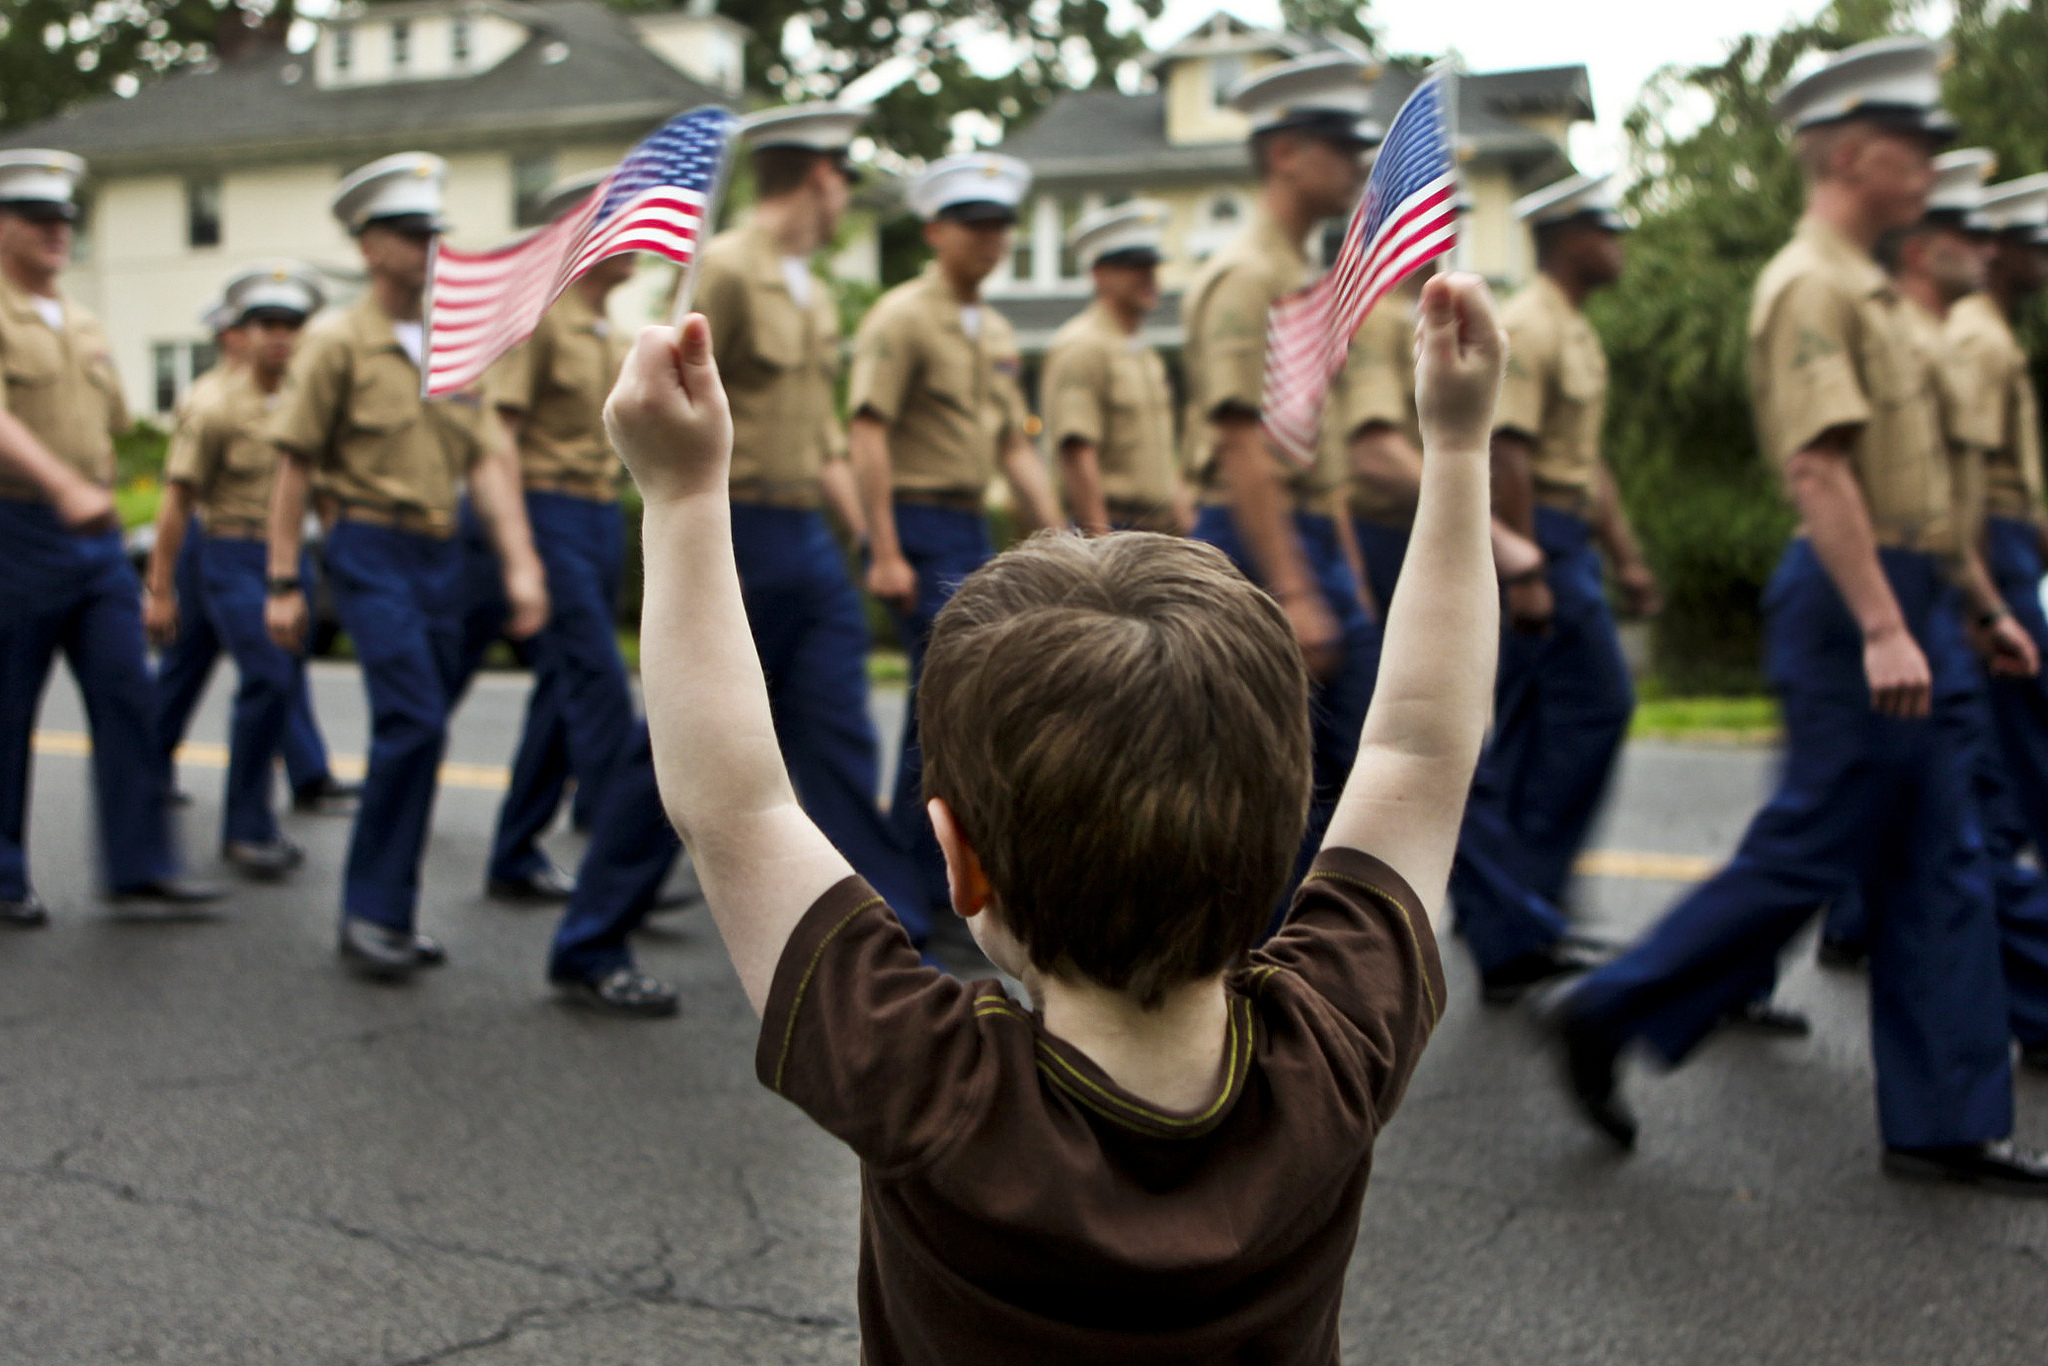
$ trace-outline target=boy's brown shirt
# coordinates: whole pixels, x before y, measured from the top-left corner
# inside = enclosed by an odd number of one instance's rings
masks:
[[[1227,979],[1230,1004],[1223,1073],[1214,1101],[1187,1113],[1166,1112],[1129,1093],[991,982],[966,984],[926,968],[881,899],[854,877],[839,884],[810,909],[785,948],[773,981],[757,1052],[757,1075],[853,1149],[863,1162],[859,1290],[864,1360],[869,1363],[1173,1363],[1230,1360],[1336,1363],[1338,1311],[1378,1132],[1398,1104],[1446,997],[1435,938],[1419,899],[1387,865],[1357,850],[1325,850],[1302,885],[1286,927]]]

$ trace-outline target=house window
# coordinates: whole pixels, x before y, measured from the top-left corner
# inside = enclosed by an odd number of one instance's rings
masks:
[[[542,152],[515,155],[512,164],[513,200],[512,210],[514,226],[520,228],[540,226],[546,222],[540,211],[543,194],[556,180],[555,163],[552,153]]]
[[[190,364],[191,378],[195,380],[215,367],[219,360],[218,347],[215,341],[211,339],[192,343],[190,350],[191,359]]]
[[[1211,201],[1208,207],[1208,219],[1211,224],[1218,227],[1223,227],[1235,224],[1239,216],[1239,205],[1234,196],[1220,195]]]
[[[347,25],[335,29],[333,33],[333,68],[336,76],[345,76],[351,71],[353,55],[353,29]]]
[[[176,343],[159,342],[152,345],[152,359],[155,411],[161,414],[170,412],[175,408],[179,395],[177,368],[178,348]]]
[[[1247,66],[1245,56],[1240,53],[1216,54],[1210,58],[1211,94],[1212,103],[1219,107],[1223,106],[1230,88],[1246,74]]]
[[[1020,207],[1019,226],[1013,234],[1012,278],[1020,282],[1029,282],[1033,277],[1034,247],[1035,228],[1037,216],[1037,200]]]
[[[471,28],[470,19],[465,14],[452,17],[450,28],[450,51],[452,63],[457,67],[466,66],[470,60],[471,50]]]
[[[390,56],[391,66],[394,72],[402,72],[408,68],[410,55],[410,22],[406,20],[395,20],[390,26]]]
[[[187,180],[185,186],[188,248],[217,247],[221,241],[221,184],[218,177],[200,177]]]
[[[1061,245],[1058,272],[1061,279],[1073,279],[1081,275],[1078,257],[1071,246],[1067,244],[1069,233],[1084,211],[1084,203],[1078,199],[1065,199],[1060,203],[1059,226]]]

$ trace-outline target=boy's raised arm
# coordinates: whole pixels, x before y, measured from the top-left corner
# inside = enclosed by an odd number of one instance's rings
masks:
[[[1433,912],[1441,905],[1466,800],[1492,703],[1498,642],[1498,588],[1490,546],[1489,439],[1506,346],[1489,291],[1476,275],[1432,278],[1423,291],[1417,344],[1417,404],[1426,455],[1410,543],[1387,619],[1379,677],[1355,764],[1326,835],[1326,845],[1364,849],[1394,867]]]
[[[773,729],[764,681],[745,613],[733,555],[728,488],[733,427],[702,314],[692,314],[681,330],[651,326],[642,331],[606,407],[606,428],[643,494],[645,579],[641,642],[642,678],[657,777],[666,811],[688,847],[714,917],[751,1004],[761,1012],[782,950],[805,910],[853,869],[798,806]]]

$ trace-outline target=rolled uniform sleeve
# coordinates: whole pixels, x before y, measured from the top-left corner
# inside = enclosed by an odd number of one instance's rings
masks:
[[[848,397],[849,411],[857,415],[864,412],[891,423],[902,413],[904,400],[915,379],[919,358],[912,317],[907,309],[876,310],[867,316],[857,334]]]
[[[1215,280],[1203,317],[1201,388],[1196,397],[1196,410],[1211,420],[1227,415],[1257,415],[1262,404],[1268,311],[1274,296],[1268,281],[1247,265],[1232,265]]]
[[[271,441],[297,456],[317,464],[328,457],[332,436],[338,423],[348,383],[349,360],[346,342],[336,334],[317,334],[306,339],[294,357],[284,383],[280,401],[265,431]]]
[[[1109,382],[1106,358],[1099,347],[1079,345],[1055,353],[1049,361],[1043,383],[1046,430],[1055,451],[1069,441],[1100,447],[1107,429],[1106,404]]]
[[[1412,346],[1399,344],[1412,338],[1412,331],[1398,313],[1389,321],[1381,321],[1377,309],[1349,350],[1341,382],[1333,395],[1338,428],[1347,438],[1370,426],[1383,424],[1407,430],[1413,421],[1412,390],[1413,373]]]
[[[202,410],[193,405],[180,414],[169,443],[164,472],[165,481],[184,483],[197,488],[204,486],[219,456],[220,442]]]
[[[1540,440],[1547,401],[1559,366],[1560,340],[1554,330],[1529,317],[1518,319],[1511,313],[1503,322],[1508,335],[1508,356],[1496,411],[1495,430],[1509,432],[1535,443]]]
[[[1768,379],[1756,396],[1760,434],[1768,456],[1781,467],[1832,429],[1865,425],[1873,410],[1856,365],[1858,323],[1854,303],[1820,277],[1808,274],[1787,283],[1755,338],[1757,372]]]

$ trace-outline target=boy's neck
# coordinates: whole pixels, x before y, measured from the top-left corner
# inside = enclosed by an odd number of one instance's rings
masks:
[[[1171,1110],[1195,1110],[1214,1099],[1222,1083],[1229,1004],[1221,976],[1177,987],[1156,1010],[1144,1010],[1129,995],[1083,981],[1067,981],[1036,973],[1029,984],[1049,1032],[1078,1049],[1123,1088],[1154,1105]]]

